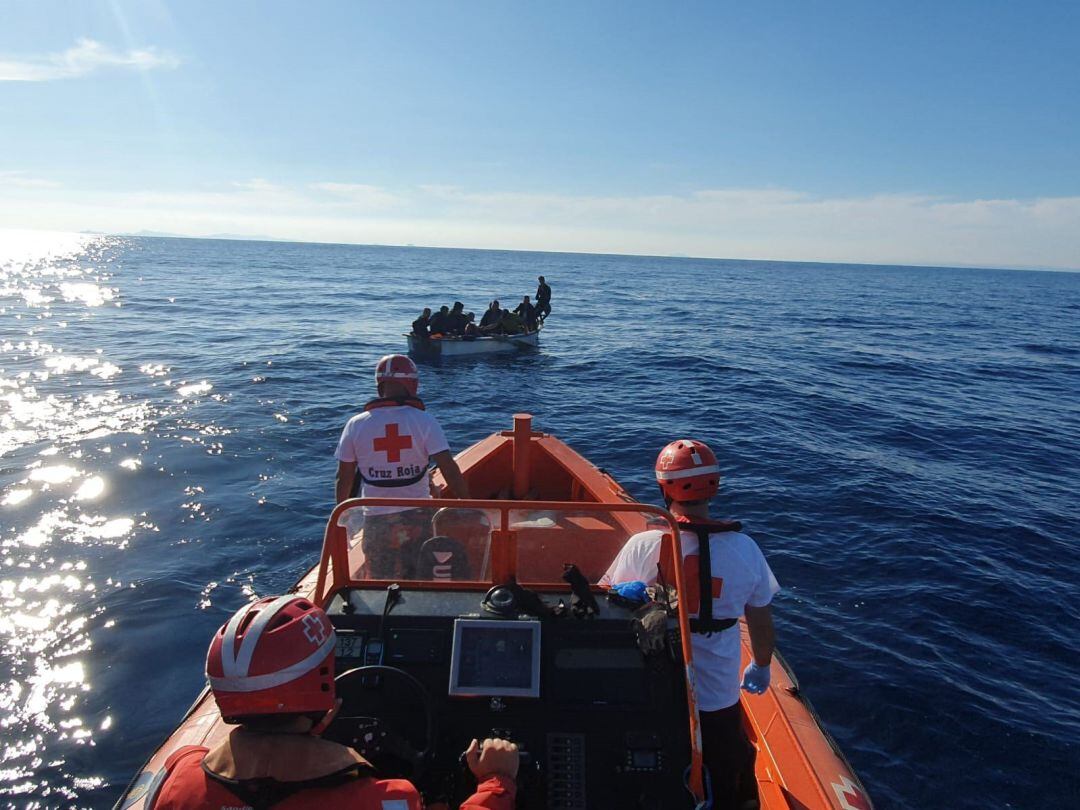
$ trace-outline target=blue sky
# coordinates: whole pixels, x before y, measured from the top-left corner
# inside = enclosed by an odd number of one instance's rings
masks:
[[[1080,3],[949,2],[457,3],[51,2],[0,4],[0,225],[35,228],[258,234],[290,239],[762,258],[1078,268],[1080,252]]]

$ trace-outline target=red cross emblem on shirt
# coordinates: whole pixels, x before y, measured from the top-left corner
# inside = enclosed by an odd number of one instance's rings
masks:
[[[399,435],[399,428],[397,423],[388,423],[386,427],[386,431],[383,437],[376,438],[373,442],[373,451],[386,453],[388,462],[399,462],[401,458],[401,450],[411,448],[413,444],[411,436],[407,434]]]

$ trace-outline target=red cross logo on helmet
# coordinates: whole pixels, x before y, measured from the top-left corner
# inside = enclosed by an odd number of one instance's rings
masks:
[[[377,386],[386,382],[396,382],[405,387],[410,396],[417,396],[419,374],[417,366],[408,356],[399,354],[391,354],[383,357],[377,362],[375,376]]]
[[[702,500],[710,498],[718,492],[720,476],[716,456],[706,444],[697,440],[681,439],[670,443],[659,454],[654,468],[656,479],[665,498],[678,502]]]
[[[314,614],[308,614],[302,617],[303,631],[304,635],[312,644],[317,646],[322,644],[326,639],[327,631],[320,617]]]

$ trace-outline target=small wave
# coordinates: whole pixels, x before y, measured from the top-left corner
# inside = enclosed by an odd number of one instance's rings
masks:
[[[849,327],[872,327],[886,325],[884,319],[868,318],[846,315],[838,315],[836,316],[821,316],[817,317],[811,316],[804,317],[799,319],[804,323],[810,323],[828,326]]]
[[[1068,346],[1048,344],[1030,343],[1019,344],[1019,348],[1031,353],[1044,355],[1057,356],[1064,356],[1071,357],[1080,355],[1080,349],[1075,348]]]
[[[925,366],[902,360],[884,359],[843,359],[836,361],[835,365],[842,368],[853,369],[862,369],[875,371],[899,373],[911,377],[923,377],[928,375]]]

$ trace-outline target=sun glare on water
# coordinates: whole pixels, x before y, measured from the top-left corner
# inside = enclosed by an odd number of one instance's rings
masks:
[[[0,231],[0,434],[0,662],[0,726],[5,744],[0,748],[0,797],[19,806],[73,806],[81,793],[103,784],[99,776],[67,769],[69,752],[91,745],[113,725],[111,717],[86,717],[85,701],[93,688],[88,660],[105,619],[99,591],[117,587],[109,581],[99,582],[87,560],[108,552],[120,553],[137,529],[136,516],[121,514],[108,502],[114,486],[110,475],[97,474],[92,460],[105,440],[121,443],[125,434],[141,434],[149,417],[149,407],[109,387],[125,372],[93,346],[66,346],[68,326],[121,303],[102,258],[118,242],[114,237],[23,231]],[[119,475],[132,474],[143,462],[128,451],[111,463]]]

